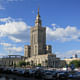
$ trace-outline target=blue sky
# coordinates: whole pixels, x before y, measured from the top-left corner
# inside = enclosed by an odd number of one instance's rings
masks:
[[[47,44],[48,44],[52,45],[53,49],[53,53],[57,54],[58,57],[62,58],[66,57],[68,58],[72,56],[74,54],[78,54],[80,57],[80,0],[0,0],[0,55],[17,54],[24,55],[24,45],[26,44],[30,44],[30,30],[31,26],[34,26],[34,24],[37,13],[38,6],[40,9],[40,14],[42,22],[42,25],[46,27],[47,39]]]

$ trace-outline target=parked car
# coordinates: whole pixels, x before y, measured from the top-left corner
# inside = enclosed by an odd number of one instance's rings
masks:
[[[3,67],[0,67],[0,73],[2,73],[4,69]]]
[[[18,70],[17,69],[13,69],[12,73],[15,74],[19,73],[18,72]]]
[[[46,72],[43,77],[43,79],[53,79],[53,76],[51,72]]]
[[[57,79],[57,72],[55,71],[49,71],[52,73],[53,79]]]
[[[24,75],[25,70],[18,70],[17,73],[17,75],[22,76]]]
[[[7,74],[11,74],[12,73],[11,68],[7,68],[6,71]]]
[[[71,79],[78,79],[79,80],[80,78],[80,72],[76,72],[73,74],[69,74],[68,78]]]
[[[68,78],[69,72],[65,71],[59,71],[57,74],[57,79],[62,80],[67,80]]]
[[[33,69],[29,69],[29,73],[30,77],[34,77],[36,70]]]
[[[24,77],[30,77],[29,69],[26,69],[24,72]]]
[[[42,78],[43,72],[44,71],[40,69],[36,69],[38,70],[35,70],[34,75],[35,78]]]

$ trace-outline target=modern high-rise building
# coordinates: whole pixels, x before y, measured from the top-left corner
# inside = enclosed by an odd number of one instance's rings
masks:
[[[31,28],[31,34],[30,32],[31,37],[30,35],[31,39],[31,45],[25,45],[24,48],[24,55],[26,58],[26,62],[30,62],[32,65],[33,63],[37,65],[40,64],[43,66],[48,66],[46,65],[51,66],[55,66],[56,68],[57,63],[59,66],[60,60],[60,59],[55,56],[57,55],[53,54],[52,53],[52,49],[51,45],[46,45],[46,27],[42,27],[42,22],[40,18],[39,10],[38,8],[38,12],[35,22],[35,26]],[[46,63],[47,61],[47,65]]]

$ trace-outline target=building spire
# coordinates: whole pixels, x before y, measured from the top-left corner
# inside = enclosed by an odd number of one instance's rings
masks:
[[[39,7],[38,10],[38,16],[40,16],[39,13]]]
[[[35,25],[39,26],[37,27],[41,26],[41,21],[39,11],[39,7],[38,9],[38,13],[35,21]]]
[[[36,19],[40,19],[39,11],[39,7],[38,9],[38,13]]]

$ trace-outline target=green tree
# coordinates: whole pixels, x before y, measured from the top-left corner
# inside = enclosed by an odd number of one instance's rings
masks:
[[[74,64],[76,68],[80,67],[80,60],[74,60],[70,62],[69,66],[71,66],[71,64]]]
[[[41,64],[38,64],[39,67],[41,67]]]
[[[34,66],[34,62],[35,61],[31,60],[31,66]]]
[[[30,62],[27,62],[26,65],[30,65]]]
[[[20,67],[25,66],[26,66],[26,62],[24,61],[20,61],[19,64]]]
[[[13,64],[14,68],[16,67],[16,63]]]
[[[48,68],[48,60],[45,60],[45,63]]]

